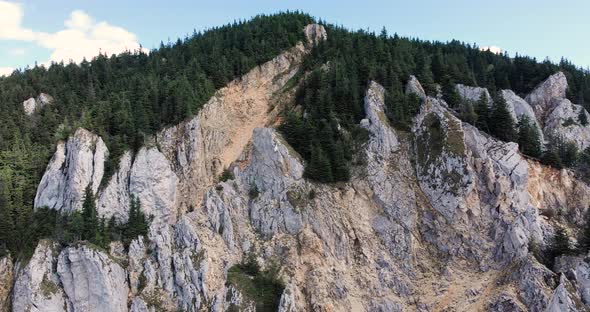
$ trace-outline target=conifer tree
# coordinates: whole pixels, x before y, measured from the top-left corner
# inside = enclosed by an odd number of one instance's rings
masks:
[[[82,240],[93,240],[98,232],[99,221],[96,208],[94,196],[91,185],[88,185],[85,190],[85,194],[83,203],[82,208],[82,216],[84,227],[82,234]]]
[[[541,158],[542,152],[539,131],[530,120],[527,116],[522,116],[519,121],[518,128],[519,128],[518,137],[518,142],[520,151],[526,155],[537,158]]]
[[[479,99],[475,105],[475,112],[477,116],[477,120],[475,126],[479,129],[485,132],[489,133],[489,127],[488,123],[490,116],[489,99],[486,93],[482,93]]]
[[[489,126],[491,134],[502,141],[509,142],[515,141],[517,138],[517,134],[514,126],[514,122],[507,107],[506,101],[504,100],[503,96],[499,95],[494,100],[494,106],[491,113],[489,120]]]

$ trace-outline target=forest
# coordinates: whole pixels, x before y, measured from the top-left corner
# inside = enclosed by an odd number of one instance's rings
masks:
[[[298,12],[287,12],[271,15],[264,15],[199,32],[173,42],[164,43],[148,54],[134,51],[112,56],[102,55],[79,64],[53,64],[48,68],[37,66],[16,72],[0,80],[0,248],[2,252],[29,253],[39,238],[59,236],[65,244],[75,239],[94,240],[100,245],[110,241],[104,237],[132,237],[144,230],[122,230],[123,224],[109,226],[109,220],[88,219],[100,229],[83,235],[66,224],[85,221],[79,216],[56,216],[54,212],[44,209],[32,210],[36,189],[57,141],[65,139],[78,127],[87,128],[102,137],[110,151],[105,178],[115,171],[120,156],[126,149],[136,150],[160,129],[193,116],[217,89],[303,40],[302,27],[315,21],[311,16]],[[556,142],[546,149],[535,143],[535,130],[526,119],[516,124],[507,118],[506,106],[497,95],[499,89],[511,89],[521,95],[528,93],[540,82],[558,70],[564,71],[570,85],[568,96],[572,101],[588,108],[590,104],[590,74],[564,59],[558,64],[519,55],[495,54],[458,41],[434,42],[390,35],[384,30],[377,34],[363,30],[355,31],[318,21],[326,26],[329,40],[319,44],[305,60],[298,78],[306,77],[297,90],[296,102],[302,109],[284,111],[284,122],[279,128],[287,140],[306,160],[305,176],[321,183],[348,181],[358,153],[368,135],[358,124],[364,116],[363,97],[369,81],[374,79],[386,88],[387,116],[399,131],[408,131],[412,118],[420,109],[420,99],[404,95],[404,86],[410,74],[416,75],[429,94],[434,94],[439,84],[445,99],[460,117],[502,140],[520,142],[522,152],[556,166],[574,166],[590,158],[587,152],[573,151],[569,142]],[[489,88],[495,104],[491,108],[473,103],[463,103],[454,90],[455,83]],[[52,95],[56,101],[30,117],[24,114],[21,102],[42,92]],[[59,234],[64,230],[63,223],[70,236]],[[139,217],[144,224],[150,217]]]

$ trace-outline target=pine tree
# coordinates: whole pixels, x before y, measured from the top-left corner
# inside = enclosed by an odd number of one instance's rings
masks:
[[[518,126],[519,130],[518,135],[518,142],[520,151],[526,155],[537,158],[541,158],[542,152],[539,131],[530,120],[527,116],[521,116]]]
[[[482,93],[479,99],[476,103],[475,108],[475,112],[477,116],[477,120],[475,126],[479,129],[488,133],[490,132],[488,123],[490,116],[489,99],[486,93]]]
[[[458,92],[457,91],[455,83],[452,80],[448,75],[447,77],[443,78],[443,82],[442,89],[443,98],[451,108],[455,108],[458,107],[462,100]]]
[[[571,246],[571,243],[568,235],[564,228],[559,225],[556,230],[551,244],[551,248],[553,252],[554,257],[571,254],[573,250]]]
[[[509,142],[515,141],[517,138],[517,134],[514,126],[514,122],[505,102],[504,97],[500,95],[495,98],[494,102],[494,106],[491,113],[488,126],[489,126],[491,134],[502,141]]]
[[[94,196],[91,185],[88,185],[85,190],[84,201],[82,207],[82,216],[84,227],[82,234],[82,240],[93,240],[98,232],[99,220],[97,214]]]

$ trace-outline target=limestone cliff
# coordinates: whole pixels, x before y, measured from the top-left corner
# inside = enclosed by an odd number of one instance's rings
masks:
[[[279,302],[279,311],[562,311],[583,310],[590,306],[590,268],[582,257],[561,257],[555,273],[537,261],[528,248],[535,243],[544,245],[558,223],[570,229],[583,223],[590,187],[566,170],[551,169],[521,156],[515,143],[500,142],[457,118],[442,99],[427,96],[416,77],[410,78],[405,92],[418,94],[422,108],[413,121],[411,133],[394,130],[386,116],[384,87],[370,81],[364,99],[365,118],[359,123],[369,134],[349,183],[321,184],[304,179],[304,162],[273,127],[277,122],[277,113],[293,94],[287,83],[298,70],[303,58],[327,34],[320,25],[310,25],[304,29],[308,39],[218,91],[195,118],[159,132],[153,143],[120,157],[118,171],[103,182],[103,163],[109,153],[99,137],[81,129],[65,142],[59,143],[39,187],[35,204],[69,212],[80,208],[82,191],[90,184],[97,195],[98,214],[127,219],[131,194],[140,197],[143,211],[154,217],[147,236],[134,239],[126,250],[116,241],[107,252],[84,242],[63,248],[50,241],[41,241],[29,263],[11,263],[8,258],[0,259],[0,281],[15,280],[11,295],[12,311],[255,311],[256,303],[242,284],[231,279],[231,268],[251,254],[267,269],[278,262],[279,275],[285,286]],[[538,90],[525,101],[506,91],[503,96],[512,99],[514,116],[531,115],[530,105],[546,105],[543,97],[556,92]],[[463,95],[474,99],[486,89],[471,89]],[[220,182],[219,175],[225,168],[231,172],[230,178]],[[550,219],[544,211],[551,209],[557,212]]]

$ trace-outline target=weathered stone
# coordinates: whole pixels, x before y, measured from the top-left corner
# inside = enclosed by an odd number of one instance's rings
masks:
[[[88,246],[82,245],[78,247],[69,247],[65,249],[60,253],[57,265],[57,272],[66,297],[66,305],[69,311],[128,311],[127,301],[128,291],[129,287],[127,283],[126,272],[119,264],[115,262],[107,255]]]
[[[37,312],[51,312],[66,311],[66,296],[63,291],[59,286],[61,282],[58,276],[54,271],[54,267],[57,263],[57,244],[50,241],[40,241],[33,255],[26,266],[21,270],[17,270],[15,283],[12,294],[12,311],[17,312],[26,311]]]
[[[90,185],[94,194],[96,194],[101,183],[104,172],[104,163],[108,156],[108,150],[102,139],[89,131],[80,128],[65,142],[59,142],[56,151],[45,172],[38,187],[34,204],[35,208],[46,207],[64,212],[70,212],[81,209],[85,190]]]
[[[549,77],[535,88],[525,99],[534,109],[538,120],[543,120],[548,111],[554,106],[554,100],[558,100],[565,99],[568,83],[566,77],[563,72],[559,72]]]
[[[487,99],[490,106],[493,102],[491,96],[489,92],[486,88],[467,86],[462,84],[457,84],[456,89],[458,93],[463,99],[472,103],[475,103],[480,100],[481,96],[484,95]]]
[[[426,98],[426,94],[423,88],[415,76],[411,75],[406,85],[405,92],[407,94],[413,94],[417,95],[420,99],[425,100]]]

